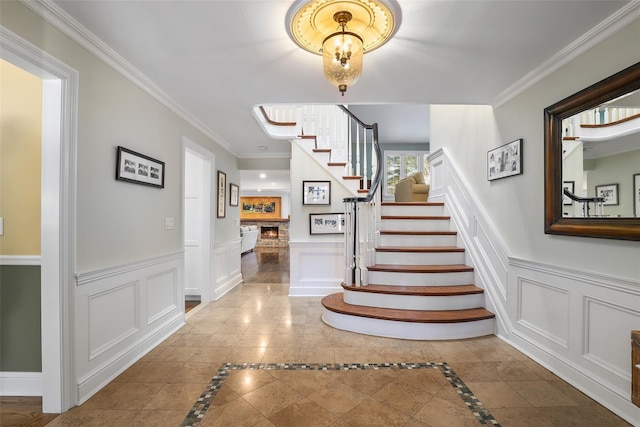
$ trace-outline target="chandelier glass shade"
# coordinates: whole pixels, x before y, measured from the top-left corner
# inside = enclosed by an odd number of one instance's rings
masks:
[[[358,80],[362,73],[363,55],[381,46],[393,36],[399,25],[400,11],[395,0],[298,0],[290,7],[287,17],[289,35],[298,46],[314,54],[322,55],[324,73],[329,82],[338,88],[342,95]]]

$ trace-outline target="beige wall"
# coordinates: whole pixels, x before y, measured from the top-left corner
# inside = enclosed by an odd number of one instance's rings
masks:
[[[37,77],[18,68],[7,62],[0,60],[0,217],[4,218],[4,235],[0,237],[0,255],[40,255],[40,204],[41,154],[42,92],[42,81]]]

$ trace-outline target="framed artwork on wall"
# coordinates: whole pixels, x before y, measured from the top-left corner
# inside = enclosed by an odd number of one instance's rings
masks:
[[[331,205],[331,181],[303,181],[303,205]]]
[[[239,186],[235,184],[231,183],[230,184],[230,206],[238,206],[239,204]]]
[[[344,213],[330,213],[328,214],[310,214],[310,234],[344,234],[345,218]]]
[[[636,217],[640,217],[640,173],[638,174],[634,174],[633,177],[633,196],[634,216]]]
[[[240,219],[281,219],[281,197],[260,197],[244,196],[240,198]]]
[[[488,180],[490,181],[523,173],[523,160],[522,155],[523,139],[517,139],[487,152],[487,172]]]
[[[164,188],[165,163],[134,151],[118,146],[117,149],[116,175],[116,180],[118,180],[145,185],[161,188]]]
[[[612,205],[619,205],[618,192],[618,184],[607,184],[605,185],[601,185],[595,186],[595,197],[604,198],[603,206]]]
[[[224,218],[226,215],[226,173],[219,170],[217,172],[217,184],[218,188],[217,201],[217,218]]]
[[[572,205],[572,200],[568,196],[564,195],[564,190],[567,190],[573,194],[575,194],[575,181],[563,181],[563,205]]]

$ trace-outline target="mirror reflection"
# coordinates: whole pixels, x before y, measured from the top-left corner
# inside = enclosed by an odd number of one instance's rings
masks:
[[[640,89],[562,120],[562,185],[563,189],[562,216],[573,218],[627,218],[640,217]]]

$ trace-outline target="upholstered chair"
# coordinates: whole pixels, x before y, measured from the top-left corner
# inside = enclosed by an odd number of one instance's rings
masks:
[[[409,176],[408,176],[401,180],[396,184],[394,193],[396,202],[427,202],[429,191],[430,186],[425,181],[424,175],[420,172],[417,172]]]

